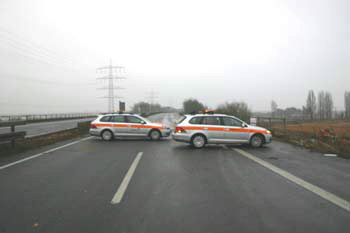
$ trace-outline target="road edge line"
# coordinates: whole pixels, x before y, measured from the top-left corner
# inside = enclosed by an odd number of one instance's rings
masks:
[[[94,137],[90,136],[85,138],[84,138],[61,146],[57,147],[54,148],[37,154],[21,159],[11,163],[0,166],[0,170],[2,170],[13,166],[24,162],[38,157],[48,153],[53,152],[60,149],[73,145],[86,140],[93,138]]]
[[[313,193],[332,203],[345,210],[349,212],[350,212],[350,202],[344,199],[339,197],[334,194],[323,189],[304,180],[296,176],[265,161],[243,150],[236,148],[232,149],[245,157],[250,159],[268,169],[296,184]]]
[[[113,197],[111,201],[111,204],[119,204],[122,200],[123,197],[129,184],[134,173],[140,160],[141,160],[143,153],[144,152],[138,152],[137,156],[135,158],[126,174],[121,183],[117,191]]]

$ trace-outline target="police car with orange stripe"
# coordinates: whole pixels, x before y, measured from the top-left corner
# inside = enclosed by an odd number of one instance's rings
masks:
[[[236,117],[222,114],[215,114],[212,112],[208,112],[203,114],[187,115],[183,116],[178,122],[172,136],[175,141],[191,143],[192,146],[196,148],[202,148],[207,144],[223,144],[227,143],[238,144],[249,144],[253,147],[258,148],[272,141],[272,135],[270,131],[264,128],[249,125]]]
[[[135,114],[104,114],[106,115],[101,115],[95,120],[91,123],[90,128],[90,135],[95,136],[100,136],[104,140],[109,141],[116,137],[145,137],[149,138],[153,140],[158,140],[162,137],[170,136],[171,129],[160,124],[153,123],[147,119]]]

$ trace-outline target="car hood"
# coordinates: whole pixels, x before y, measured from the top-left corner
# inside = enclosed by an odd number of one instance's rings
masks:
[[[248,126],[249,129],[258,130],[268,130],[266,129],[261,127],[249,125]]]
[[[151,126],[160,127],[164,127],[164,125],[159,123],[148,122],[150,123],[147,123]]]

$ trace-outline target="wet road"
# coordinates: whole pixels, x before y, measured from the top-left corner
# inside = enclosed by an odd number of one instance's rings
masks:
[[[264,148],[254,149],[243,146],[230,146],[212,145],[200,150],[193,149],[186,144],[178,143],[168,139],[159,141],[137,140],[115,140],[111,142],[105,142],[97,138],[87,137],[79,140],[64,142],[42,149],[18,155],[0,158],[0,232],[68,232],[161,233],[165,232],[222,233],[234,232],[247,233],[297,233],[312,232],[323,233],[327,232],[347,233],[350,228],[350,210],[346,209],[350,196],[350,160],[328,157],[279,142],[274,142]],[[319,195],[316,190],[311,191],[294,181],[275,172],[272,167],[276,167],[335,196],[328,199]],[[161,116],[154,116],[152,120],[171,123],[177,117],[166,114]],[[14,164],[13,163],[30,155],[35,155],[32,159]],[[344,206],[335,205],[336,198],[345,201]],[[254,160],[259,159],[268,164],[262,164]]]

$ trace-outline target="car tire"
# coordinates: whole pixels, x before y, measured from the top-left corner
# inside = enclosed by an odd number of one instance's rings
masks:
[[[103,132],[102,130],[101,137],[104,141],[109,141],[113,140],[114,136],[113,138],[113,133],[109,130],[104,130]]]
[[[149,134],[149,138],[154,141],[160,140],[161,136],[161,133],[157,130],[152,130]]]
[[[206,139],[204,135],[198,134],[196,135],[194,135],[191,139],[191,143],[192,147],[197,148],[195,149],[200,149],[204,147],[206,144]]]
[[[263,136],[262,136],[258,134],[254,135],[250,140],[250,146],[254,148],[258,148],[262,147],[264,143],[264,139]]]

